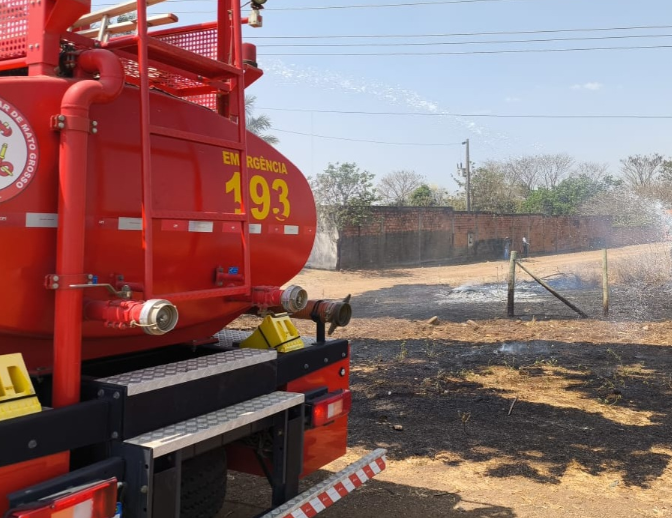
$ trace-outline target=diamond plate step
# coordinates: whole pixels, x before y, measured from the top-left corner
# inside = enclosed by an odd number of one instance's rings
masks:
[[[168,364],[139,370],[99,379],[96,381],[127,387],[127,395],[131,396],[203,378],[210,376],[243,368],[262,363],[273,361],[277,358],[277,352],[273,350],[239,349],[241,350],[228,351]]]
[[[303,403],[305,398],[303,394],[279,391],[263,396],[210,413],[153,431],[125,441],[127,443],[153,450],[153,458],[159,457],[258,421]]]

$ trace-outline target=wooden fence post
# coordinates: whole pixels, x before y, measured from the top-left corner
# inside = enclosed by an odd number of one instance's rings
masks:
[[[510,260],[508,282],[507,313],[509,317],[514,317],[514,299],[515,281],[515,277],[516,257],[517,253],[514,251],[510,251]]]
[[[603,293],[603,316],[608,316],[609,312],[609,295],[608,272],[608,267],[607,250],[606,247],[603,251],[602,271]]]

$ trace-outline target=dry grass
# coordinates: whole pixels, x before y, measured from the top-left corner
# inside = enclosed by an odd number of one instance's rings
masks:
[[[672,257],[668,249],[657,246],[652,246],[635,257],[618,259],[614,261],[610,268],[610,283],[623,285],[632,284],[661,285],[671,281],[672,277]]]
[[[659,243],[639,247],[636,252],[609,260],[609,285],[634,285],[659,286],[672,281],[672,251],[669,244]],[[602,282],[602,264],[598,261],[583,263],[570,269],[571,273],[579,278],[585,286],[599,286]]]

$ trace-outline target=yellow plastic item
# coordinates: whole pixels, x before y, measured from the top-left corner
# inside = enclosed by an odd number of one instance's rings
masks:
[[[304,344],[297,330],[286,313],[274,316],[270,315],[266,316],[256,330],[248,338],[241,342],[240,348],[274,349],[281,353],[285,353],[303,348]]]
[[[40,412],[42,408],[37,397],[22,356],[20,353],[0,356],[0,421],[29,414]]]

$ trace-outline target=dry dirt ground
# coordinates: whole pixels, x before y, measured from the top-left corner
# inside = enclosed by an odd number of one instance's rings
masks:
[[[318,478],[378,447],[388,448],[388,470],[320,515],[326,518],[377,517],[596,517],[672,516],[672,292],[669,245],[650,245],[610,251],[611,300],[609,317],[602,317],[601,251],[529,258],[523,264],[547,280],[591,317],[584,320],[518,271],[515,316],[507,319],[505,281],[509,266],[504,261],[445,267],[348,272],[304,271],[292,282],[305,286],[312,298],[339,298],[352,293],[353,321],[349,327],[337,330],[337,335],[352,340],[352,406],[348,455],[325,469]],[[249,479],[232,473],[230,500],[249,500]],[[251,516],[261,508],[232,504],[221,516],[231,518]],[[243,329],[255,325],[248,317],[234,323]],[[307,335],[312,329],[307,323],[301,327]],[[256,483],[251,491],[264,491]]]

